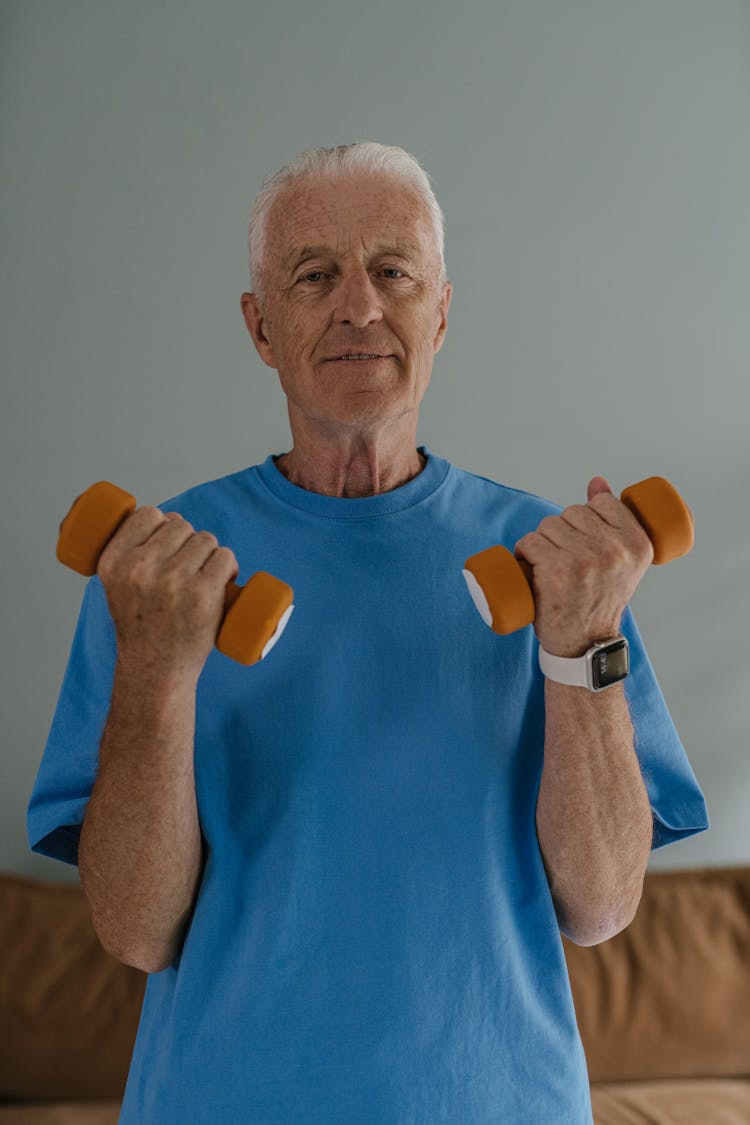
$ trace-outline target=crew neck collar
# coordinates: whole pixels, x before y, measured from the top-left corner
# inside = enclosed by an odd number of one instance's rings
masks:
[[[365,497],[352,498],[334,497],[311,491],[290,482],[277,466],[274,458],[281,457],[283,453],[270,454],[263,463],[257,466],[258,473],[266,486],[280,499],[303,511],[325,517],[341,519],[366,519],[393,514],[413,506],[432,494],[443,482],[451,469],[451,465],[448,461],[433,454],[424,444],[417,449],[426,457],[426,462],[420,473],[400,487],[387,492]]]

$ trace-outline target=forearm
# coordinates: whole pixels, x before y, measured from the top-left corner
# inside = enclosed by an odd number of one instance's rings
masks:
[[[129,673],[118,664],[115,674],[110,710],[100,746],[98,773],[90,797],[80,838],[79,869],[82,885],[91,906],[95,929],[104,947],[121,960],[149,972],[159,971],[170,963],[179,948],[193,905],[202,868],[202,847],[194,784],[193,759],[195,712],[195,684]]]
[[[652,842],[652,817],[650,804],[633,743],[633,730],[622,682],[598,693],[545,680],[545,735],[544,762],[536,812],[537,833],[562,932],[581,945],[595,944],[616,934],[630,922],[639,902]]]

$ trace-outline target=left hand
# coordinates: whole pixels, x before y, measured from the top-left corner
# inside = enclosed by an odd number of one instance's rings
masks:
[[[622,615],[636,588],[655,555],[651,541],[634,515],[613,493],[605,478],[596,475],[588,484],[588,504],[569,506],[560,515],[543,518],[536,531],[523,536],[513,550],[532,586],[536,610],[534,627],[539,643],[551,654],[566,657],[581,656],[596,641],[614,636],[619,632]]]

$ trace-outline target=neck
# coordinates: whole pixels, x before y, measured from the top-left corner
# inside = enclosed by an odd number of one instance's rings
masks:
[[[276,466],[290,482],[309,491],[335,497],[358,498],[381,494],[402,486],[419,474],[426,464],[426,457],[414,447],[403,448],[390,456],[384,456],[380,450],[357,448],[335,454],[324,449],[306,451],[296,444],[291,451],[274,459]]]

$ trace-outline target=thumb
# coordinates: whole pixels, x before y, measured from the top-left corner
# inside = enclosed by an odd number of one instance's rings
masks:
[[[602,476],[596,476],[589,481],[587,495],[587,501],[590,502],[597,494],[607,492],[613,493],[607,480]]]

